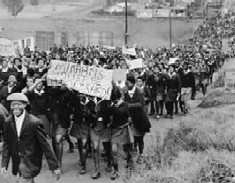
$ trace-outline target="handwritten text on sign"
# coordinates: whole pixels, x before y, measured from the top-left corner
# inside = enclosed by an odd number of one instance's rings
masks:
[[[62,83],[67,85],[68,88],[71,88],[85,94],[106,99],[110,99],[112,88],[112,83],[111,85],[113,71],[111,70],[104,69],[91,66],[80,65],[75,63],[59,61],[54,59],[51,63],[51,67],[48,72],[47,79],[49,87],[50,86],[60,86]]]
[[[0,56],[11,56],[15,55],[15,51],[14,46],[12,41],[4,38],[0,38]]]

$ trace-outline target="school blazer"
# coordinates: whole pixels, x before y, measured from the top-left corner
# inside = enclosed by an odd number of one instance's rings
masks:
[[[12,162],[12,172],[15,176],[19,173],[22,177],[27,178],[31,178],[36,177],[39,173],[41,169],[42,161],[43,154],[45,154],[50,170],[55,170],[59,168],[59,165],[55,155],[53,152],[51,147],[46,138],[41,121],[37,118],[30,114],[26,113],[26,115],[22,125],[20,136],[17,135],[16,126],[14,118],[12,115],[8,118],[7,118],[4,130],[4,138],[2,160],[2,167],[8,168],[9,162],[11,158]]]
[[[132,98],[129,95],[127,91],[124,95],[124,99],[127,103],[131,104],[135,103],[142,104],[138,107],[129,107],[129,113],[132,120],[133,125],[141,132],[144,133],[150,132],[151,125],[149,120],[147,114],[145,113],[143,108],[145,103],[144,100],[144,93],[138,88],[136,88]]]

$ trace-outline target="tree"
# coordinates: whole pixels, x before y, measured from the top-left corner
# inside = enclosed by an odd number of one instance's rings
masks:
[[[33,6],[38,6],[39,5],[39,1],[37,0],[30,0],[30,4]]]
[[[21,1],[23,0],[3,0],[3,3],[6,7],[7,5],[8,11],[11,15],[15,17],[23,10],[24,6],[23,2]]]

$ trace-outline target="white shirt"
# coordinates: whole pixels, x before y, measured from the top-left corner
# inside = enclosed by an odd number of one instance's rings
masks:
[[[2,72],[7,72],[8,71],[8,67],[4,68],[2,68]]]
[[[12,93],[11,92],[14,86],[10,87],[9,85],[8,88],[8,93]]]
[[[128,93],[131,98],[132,98],[136,89],[136,86],[135,86],[131,89],[133,90],[128,90]]]
[[[23,113],[21,116],[18,116],[20,117],[14,116],[15,120],[17,133],[18,137],[20,136],[21,131],[23,123],[25,118],[25,113],[26,115],[25,111],[25,109]]]

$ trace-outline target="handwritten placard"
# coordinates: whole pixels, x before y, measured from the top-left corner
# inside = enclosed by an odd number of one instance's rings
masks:
[[[14,56],[15,54],[15,50],[13,42],[11,40],[3,38],[0,38],[0,56]]]
[[[143,59],[139,58],[140,59],[128,60],[127,59],[127,63],[128,65],[130,70],[142,68],[145,68],[146,66],[144,63]]]
[[[74,63],[70,62],[66,62],[57,60],[53,60],[51,63],[51,67],[48,72],[47,78],[47,82],[49,86],[60,86],[64,84],[69,88],[71,88],[85,94],[97,97],[104,99],[110,99],[112,88],[112,80],[113,70],[109,70],[92,66],[81,65]]]

